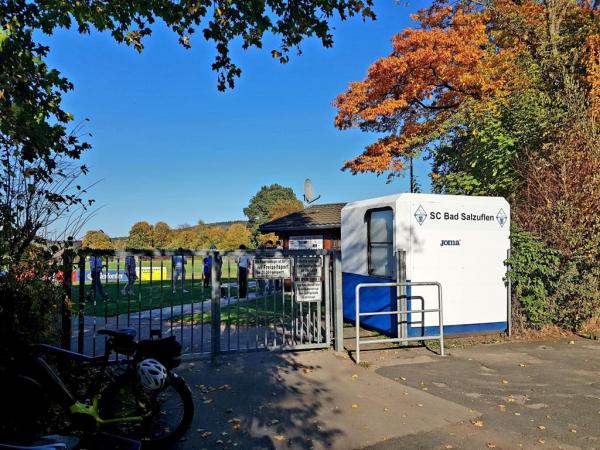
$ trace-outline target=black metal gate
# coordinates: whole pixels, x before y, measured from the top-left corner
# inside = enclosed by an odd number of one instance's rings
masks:
[[[333,252],[320,250],[302,251],[246,251],[245,252],[180,251],[125,251],[81,252],[65,264],[65,287],[72,306],[63,312],[63,345],[81,353],[96,355],[104,350],[104,338],[96,333],[100,328],[135,328],[140,338],[175,335],[182,344],[186,354],[216,354],[241,351],[272,350],[292,350],[329,348],[332,338],[332,302],[335,292],[341,292],[334,282],[341,277],[333,277]]]

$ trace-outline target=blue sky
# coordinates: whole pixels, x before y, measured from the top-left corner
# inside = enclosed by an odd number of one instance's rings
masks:
[[[84,130],[94,135],[88,140],[94,148],[82,158],[90,168],[89,182],[102,180],[90,193],[102,209],[86,224],[86,229],[101,229],[113,236],[126,235],[131,225],[138,220],[165,221],[171,225],[240,219],[251,196],[263,185],[277,183],[292,187],[300,198],[304,179],[310,176],[322,203],[348,201],[408,191],[408,178],[402,177],[387,185],[385,178],[372,175],[353,175],[339,170],[344,161],[356,155],[376,137],[356,130],[340,131],[333,127],[334,109],[331,104],[336,95],[345,90],[349,82],[362,79],[372,61],[391,53],[390,36],[413,24],[408,15],[424,5],[420,2],[405,4],[387,0],[375,3],[378,20],[366,22],[356,19],[344,22],[334,21],[334,47],[326,50],[315,40],[307,40],[302,47],[303,54],[282,65],[270,57],[270,49],[277,48],[275,40],[267,40],[263,49],[242,50],[237,44],[232,47],[234,60],[244,70],[233,91],[217,92],[216,75],[209,69],[215,52],[197,33],[192,40],[193,48],[187,51],[179,46],[176,36],[160,25],[145,43],[145,51],[139,55],[131,48],[117,44],[106,34],[79,35],[72,31],[61,31],[43,40],[52,47],[49,64],[57,68],[75,84],[75,90],[65,97],[65,108],[76,116],[76,121],[89,118]],[[416,171],[422,185],[428,187],[427,162],[417,162]]]

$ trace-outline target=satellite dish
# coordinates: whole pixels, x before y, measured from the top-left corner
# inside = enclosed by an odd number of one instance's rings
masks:
[[[311,180],[307,178],[304,183],[304,201],[308,204],[310,204],[314,202],[320,198],[320,195],[316,197],[314,195],[313,189],[313,185]]]

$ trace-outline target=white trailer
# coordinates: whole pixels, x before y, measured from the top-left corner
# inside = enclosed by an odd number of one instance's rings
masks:
[[[355,296],[356,286],[360,283],[376,283],[397,280],[397,271],[405,272],[406,282],[438,282],[442,285],[444,334],[471,334],[506,330],[508,325],[509,303],[506,279],[506,259],[509,248],[510,208],[505,198],[425,194],[399,194],[349,203],[341,211],[341,226],[344,318],[353,323],[356,317]],[[395,288],[361,289],[360,300],[360,312],[398,311],[398,296]],[[437,288],[433,286],[412,286],[406,291],[407,310],[437,309]],[[409,337],[436,334],[439,326],[438,314],[408,314],[406,330]],[[400,331],[397,315],[374,315],[361,320],[361,325],[396,337]],[[405,256],[405,267],[398,267],[398,254],[403,249]]]

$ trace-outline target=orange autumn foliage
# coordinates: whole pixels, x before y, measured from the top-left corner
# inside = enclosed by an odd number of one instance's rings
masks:
[[[420,11],[412,17],[421,25],[416,29],[407,29],[392,38],[392,53],[372,64],[364,80],[350,84],[348,90],[335,98],[334,105],[338,110],[335,120],[336,127],[343,129],[355,127],[384,135],[366,148],[359,156],[345,163],[344,167],[353,173],[366,172],[384,173],[401,170],[406,156],[413,156],[444,135],[455,116],[466,102],[472,108],[483,110],[501,104],[511,95],[531,88],[531,78],[522,64],[533,61],[542,74],[541,81],[551,91],[559,85],[555,82],[564,76],[565,70],[572,70],[578,83],[585,82],[591,92],[592,108],[598,110],[599,99],[598,42],[600,14],[598,1],[582,0],[493,0],[489,2],[434,0],[433,6]],[[588,52],[587,66],[582,69],[580,50],[585,48]]]
[[[590,94],[590,112],[596,117],[600,117],[600,35],[596,34],[588,37],[587,44],[587,48],[588,52],[586,60],[586,66],[587,76],[586,80],[589,86]]]
[[[407,156],[420,149],[434,138],[436,130],[461,104],[469,99],[481,100],[491,96],[501,96],[510,84],[514,57],[513,50],[499,49],[491,43],[487,28],[490,15],[460,2],[456,7],[437,4],[418,13],[413,18],[421,23],[421,29],[408,29],[394,36],[392,40],[393,52],[388,56],[377,61],[369,68],[367,76],[363,81],[351,83],[348,90],[337,97],[333,104],[339,109],[334,124],[341,129],[358,127],[365,131],[381,132],[388,134],[366,148],[361,155],[345,163],[344,168],[356,173],[369,171],[380,174],[388,170],[398,170],[402,168],[402,157]]]

